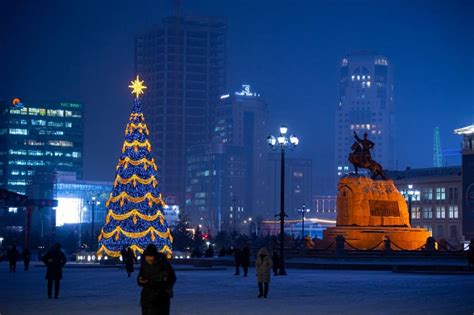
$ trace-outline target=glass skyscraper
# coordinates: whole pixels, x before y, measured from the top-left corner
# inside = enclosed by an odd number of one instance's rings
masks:
[[[51,197],[38,192],[31,192],[32,187],[39,186],[35,189],[47,189],[43,184],[46,177],[54,178],[54,174],[59,171],[75,172],[78,178],[82,178],[83,166],[83,134],[84,130],[83,119],[83,105],[79,103],[65,102],[26,102],[20,107],[8,104],[4,102],[1,107],[0,118],[0,187],[23,194],[34,195],[33,198],[44,198]],[[34,185],[36,180],[41,181],[43,185]]]
[[[339,88],[339,99],[336,110],[336,173],[339,178],[350,171],[351,167],[348,161],[351,146],[354,141],[353,132],[357,132],[361,139],[366,131],[370,139],[376,144],[372,154],[373,159],[382,164],[385,169],[395,169],[394,152],[394,107],[393,90],[392,67],[387,57],[372,52],[359,52],[347,55],[341,61]]]

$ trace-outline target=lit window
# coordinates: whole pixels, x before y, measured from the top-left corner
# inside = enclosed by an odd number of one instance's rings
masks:
[[[432,209],[429,207],[423,207],[422,210],[423,214],[423,218],[426,219],[432,219],[433,215]]]
[[[36,120],[32,119],[31,122],[32,125],[37,126],[46,126],[46,121],[44,120]]]
[[[50,122],[52,121],[48,122],[48,126],[51,127],[64,127],[64,123],[60,122]]]
[[[39,150],[28,150],[28,155],[33,156],[43,156],[44,154],[44,152]]]
[[[44,144],[44,142],[40,142],[35,140],[28,140],[27,143],[27,145],[36,146],[43,146]]]
[[[423,198],[421,199],[426,200],[431,200],[433,199],[432,188],[424,188],[422,191],[422,196]]]
[[[436,218],[440,219],[444,219],[445,217],[445,207],[443,206],[437,206],[436,209]]]
[[[445,200],[446,198],[446,192],[444,187],[439,187],[437,188],[436,189],[436,200]]]
[[[418,207],[413,207],[412,209],[411,218],[414,219],[420,219],[420,208]]]
[[[58,110],[48,109],[47,111],[47,115],[53,117],[63,117],[64,115],[64,111],[62,110]]]
[[[10,149],[9,152],[10,155],[27,155],[27,154],[26,150],[16,150]]]
[[[72,147],[73,146],[73,142],[69,141],[61,140],[49,140],[48,143],[49,145],[54,146]]]
[[[11,128],[9,130],[9,134],[16,135],[28,135],[28,131],[27,129]]]
[[[38,116],[36,115],[45,116],[46,114],[46,110],[43,108],[29,108],[28,113],[30,114],[28,115]]]
[[[448,215],[449,218],[452,219],[457,219],[459,215],[458,210],[458,206],[456,205],[451,205],[453,206],[449,206]]]

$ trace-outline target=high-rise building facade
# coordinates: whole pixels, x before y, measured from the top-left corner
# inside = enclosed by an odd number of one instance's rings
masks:
[[[351,167],[348,161],[348,155],[354,140],[353,133],[356,132],[361,139],[366,132],[375,145],[372,155],[372,158],[388,169],[395,169],[394,152],[394,109],[392,67],[387,57],[373,53],[361,52],[347,55],[341,61],[339,88],[339,98],[336,110],[336,168],[335,172],[339,178],[349,172]]]
[[[230,231],[238,228],[244,215],[248,215],[247,210],[244,205],[247,177],[246,176],[246,165],[242,147],[219,143],[195,145],[188,149],[187,162],[186,212],[193,225],[202,225],[206,231],[214,234],[222,230]]]
[[[184,206],[185,194],[186,160],[186,149],[193,145],[208,142],[211,130],[211,106],[216,103],[225,88],[225,79],[227,22],[224,18],[210,17],[169,17],[164,19],[161,25],[154,27],[136,37],[135,50],[135,71],[146,80],[148,89],[143,101],[143,109],[151,130],[150,139],[153,146],[159,168],[160,184],[165,198],[175,204]]]
[[[300,158],[285,158],[285,213],[292,219],[298,219],[301,215],[298,211],[304,204],[309,210],[312,205],[313,196],[312,193],[312,160]],[[268,155],[267,174],[267,206],[268,210],[266,218],[271,219],[280,212],[280,195],[281,165],[280,154],[272,153]]]
[[[186,210],[190,215],[195,223],[209,224],[215,230],[239,228],[244,218],[263,216],[266,211],[266,180],[267,146],[266,142],[268,118],[268,106],[258,94],[250,91],[250,86],[244,85],[242,91],[236,92],[232,95],[223,95],[217,103],[213,111],[213,121],[212,140],[210,144],[193,146],[188,152]]]
[[[268,146],[266,139],[268,135],[268,119],[269,113],[268,106],[258,93],[252,92],[249,85],[242,85],[242,91],[233,93],[235,95],[223,95],[215,110],[214,139],[218,139],[219,143],[241,147],[245,163],[245,186],[243,194],[240,198],[245,209],[247,209],[247,214],[257,216],[263,214],[266,209],[266,179],[265,181]]]
[[[0,114],[0,187],[23,194],[28,193],[28,186],[32,186],[36,175],[43,178],[48,174],[53,174],[58,171],[75,172],[78,178],[82,178],[83,168],[83,136],[84,132],[83,121],[83,105],[78,103],[64,102],[27,102],[21,107],[3,104]],[[34,198],[45,198],[45,196],[35,193]]]

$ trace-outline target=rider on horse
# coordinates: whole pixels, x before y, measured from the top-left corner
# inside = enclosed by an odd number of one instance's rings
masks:
[[[359,138],[354,130],[354,135],[355,141],[351,148],[353,152],[349,154],[348,160],[353,164],[356,174],[358,174],[358,168],[364,168],[369,169],[372,174],[372,178],[374,179],[379,176],[383,179],[387,179],[382,166],[378,163],[372,159],[371,150],[375,145],[373,141],[369,141],[367,131],[364,135],[364,139]]]
[[[374,148],[375,144],[375,143],[368,139],[368,134],[366,131],[364,134],[364,138],[360,139],[355,131],[354,132],[354,137],[357,142],[362,146],[362,158],[364,162],[368,162],[372,161],[371,150],[372,149]]]

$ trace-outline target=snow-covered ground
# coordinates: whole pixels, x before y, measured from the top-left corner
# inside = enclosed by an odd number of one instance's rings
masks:
[[[421,314],[425,315],[440,314],[474,314],[474,275],[431,275],[401,274],[379,271],[288,270],[289,276],[272,277],[268,299],[257,299],[255,272],[251,268],[248,278],[233,276],[233,269],[206,271],[187,270],[177,270],[178,279],[175,289],[175,296],[172,300],[172,314],[217,314],[221,315],[234,314],[365,314]],[[34,267],[28,272],[24,272],[19,264],[16,274],[9,274],[7,265],[3,262],[0,266],[0,315],[24,314],[140,314],[139,301],[140,290],[136,284],[136,271],[133,278],[127,278],[124,270],[100,268],[65,268],[60,299],[51,301],[46,298],[46,283],[44,279],[45,268]]]

